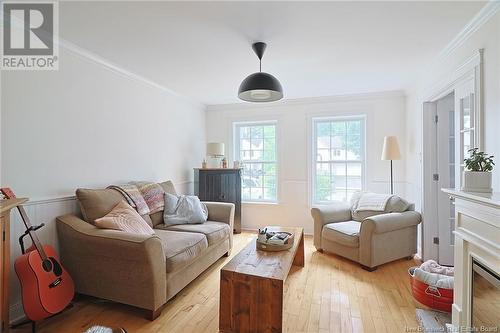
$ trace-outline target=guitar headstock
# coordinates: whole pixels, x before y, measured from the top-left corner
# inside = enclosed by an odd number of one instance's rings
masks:
[[[11,199],[16,198],[16,195],[14,193],[10,188],[6,187],[7,188],[0,188],[0,191],[6,199]]]

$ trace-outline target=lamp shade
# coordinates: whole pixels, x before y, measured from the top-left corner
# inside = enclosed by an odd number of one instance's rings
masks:
[[[279,100],[283,98],[283,90],[279,81],[272,75],[268,73],[262,72],[262,68],[261,63],[263,55],[268,44],[261,42],[257,42],[252,45],[252,48],[259,59],[259,72],[251,74],[243,80],[238,89],[238,97],[242,100],[250,102],[270,102]]]
[[[241,84],[239,88],[238,95],[239,98],[245,101],[254,102],[267,102],[280,100],[283,96],[283,91],[280,82],[271,74],[263,72],[258,72],[248,76]]]
[[[210,156],[224,156],[225,150],[225,148],[224,143],[217,143],[211,142],[213,143],[207,143],[207,155]]]
[[[397,138],[396,136],[385,136],[384,139],[383,149],[381,157],[382,160],[399,160],[401,159],[401,155],[398,143]]]

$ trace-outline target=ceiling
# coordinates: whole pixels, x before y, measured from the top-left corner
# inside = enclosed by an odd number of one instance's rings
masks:
[[[438,54],[481,8],[486,2],[228,2],[60,2],[60,33],[61,37],[110,61],[123,68],[204,104],[238,103],[237,90],[240,83],[247,75],[258,70],[258,60],[251,48],[252,41],[263,41],[269,44],[263,59],[263,70],[276,76],[282,83],[286,99],[393,90],[404,90],[410,86],[427,63]]]

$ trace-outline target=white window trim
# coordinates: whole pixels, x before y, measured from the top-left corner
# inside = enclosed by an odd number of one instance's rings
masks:
[[[266,199],[256,200],[244,200],[242,195],[242,204],[279,204],[280,193],[279,186],[280,185],[279,178],[279,164],[280,158],[278,145],[279,141],[279,128],[277,120],[258,120],[254,121],[236,121],[232,123],[233,160],[240,160],[239,143],[239,138],[236,137],[237,129],[243,126],[256,126],[275,125],[275,152],[276,178],[276,198],[273,200]]]
[[[316,167],[317,163],[316,158],[317,145],[316,132],[316,126],[317,122],[334,121],[363,120],[363,129],[361,133],[362,136],[361,141],[363,143],[361,157],[362,155],[362,161],[351,161],[356,163],[360,162],[362,167],[361,178],[362,191],[366,189],[366,132],[367,128],[366,119],[366,115],[362,114],[357,115],[340,116],[320,116],[311,118],[311,123],[310,147],[311,149],[309,159],[310,170],[309,174],[310,190],[311,188],[309,200],[311,206],[316,206],[327,205],[336,201],[316,201]],[[339,163],[349,163],[350,159],[345,161],[339,161]]]

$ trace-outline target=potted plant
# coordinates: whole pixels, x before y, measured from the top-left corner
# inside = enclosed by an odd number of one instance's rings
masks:
[[[481,192],[492,193],[492,176],[491,172],[495,164],[493,161],[494,156],[488,155],[477,148],[469,149],[470,157],[465,159],[464,160],[466,169],[463,173],[462,184],[462,190],[472,192]]]

